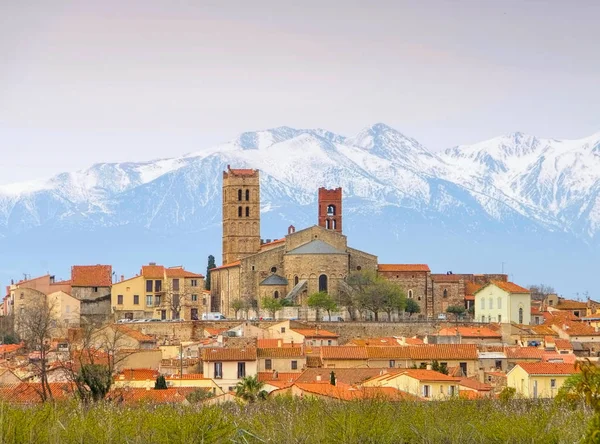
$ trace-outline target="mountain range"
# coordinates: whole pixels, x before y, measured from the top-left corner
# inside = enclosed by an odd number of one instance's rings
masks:
[[[70,265],[80,263],[111,263],[118,274],[133,275],[143,263],[153,261],[171,265],[182,264],[195,271],[205,271],[207,254],[214,254],[220,261],[221,176],[227,165],[237,168],[258,168],[261,172],[262,238],[281,238],[291,223],[299,229],[316,223],[316,199],[319,186],[344,188],[344,228],[351,246],[379,255],[380,262],[429,264],[434,272],[508,273],[511,279],[522,285],[544,282],[570,297],[594,296],[600,239],[600,133],[580,140],[543,139],[517,132],[472,145],[459,146],[435,153],[389,126],[378,123],[349,138],[323,129],[297,129],[286,127],[244,133],[229,142],[180,156],[141,162],[96,164],[82,171],[63,173],[47,179],[0,186],[0,281],[48,272],[67,278]]]

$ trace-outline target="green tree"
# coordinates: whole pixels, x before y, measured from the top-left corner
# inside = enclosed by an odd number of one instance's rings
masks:
[[[236,320],[238,318],[238,314],[240,311],[244,312],[248,310],[250,308],[250,304],[246,301],[242,299],[236,299],[231,303],[231,307],[234,311]]]
[[[516,393],[516,389],[513,387],[504,387],[500,393],[499,394],[499,400],[504,403],[508,402],[515,397]]]
[[[273,318],[275,318],[276,312],[282,309],[283,305],[279,299],[272,298],[267,296],[268,297],[263,297],[261,300],[261,307],[266,310],[270,315]]]
[[[348,276],[347,283],[353,290],[353,294],[357,308],[362,311],[370,311],[374,314],[375,322],[379,320],[378,316],[385,304],[385,294],[381,289],[384,279],[380,277],[373,271],[368,270],[353,273]]]
[[[214,397],[214,395],[211,391],[207,389],[199,388],[190,393],[186,396],[187,401],[193,404],[205,401],[205,400],[210,399]]]
[[[322,291],[311,294],[308,298],[307,302],[308,306],[317,310],[317,318],[320,318],[320,311],[323,310],[327,311],[330,321],[331,319],[331,312],[337,310],[337,304],[330,294]]]
[[[159,375],[156,380],[154,389],[159,390],[167,389],[167,386],[165,378],[163,375]]]
[[[330,374],[330,384],[333,386],[337,385],[336,384],[336,379],[335,372],[332,370]]]
[[[77,377],[78,379],[78,384],[82,384],[89,389],[89,393],[86,397],[90,397],[92,401],[96,402],[104,399],[107,394],[110,390],[112,383],[112,375],[108,366],[97,364],[83,364]]]
[[[235,387],[235,392],[238,397],[252,403],[258,400],[264,400],[267,396],[267,392],[263,389],[264,383],[258,380],[258,375],[246,377],[239,381]]]
[[[440,363],[436,360],[433,360],[431,364],[431,368],[435,371],[443,374],[448,375],[449,372],[446,363]]]
[[[215,258],[213,255],[209,255],[208,258],[208,262],[206,275],[205,282],[205,289],[210,291],[211,287],[211,281],[210,270],[214,268],[216,268]]]
[[[409,313],[409,317],[416,313],[420,313],[421,310],[419,304],[413,299],[407,299],[406,302],[405,311]]]
[[[454,314],[456,322],[458,322],[458,318],[466,312],[466,310],[464,306],[456,305],[452,306],[449,306],[446,311],[446,312],[450,314]]]
[[[406,297],[402,288],[393,282],[387,280],[383,280],[377,284],[383,295],[383,305],[382,307],[383,311],[387,313],[389,322],[391,322],[393,312],[399,312],[404,310],[406,306]]]

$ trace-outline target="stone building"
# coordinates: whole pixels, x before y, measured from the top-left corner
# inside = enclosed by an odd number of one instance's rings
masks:
[[[109,319],[111,315],[112,265],[76,265],[71,267],[71,295],[80,301],[81,316],[90,320],[102,322]]]

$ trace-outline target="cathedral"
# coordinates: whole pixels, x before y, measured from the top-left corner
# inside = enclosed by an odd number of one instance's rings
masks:
[[[376,256],[347,246],[347,237],[343,234],[342,189],[319,189],[317,225],[296,231],[294,226],[289,227],[285,236],[280,239],[263,241],[260,236],[260,174],[258,170],[248,169],[233,169],[228,166],[224,172],[222,190],[223,214],[222,265],[211,270],[211,311],[221,312],[228,317],[235,316],[230,303],[241,298],[259,309],[261,299],[267,297],[288,299],[296,305],[306,305],[307,296],[318,291],[325,291],[336,295],[350,273],[362,270],[371,270],[402,287],[408,298],[414,299],[420,307],[420,316],[430,319],[445,311],[450,305],[464,305],[467,309],[472,306],[475,292],[488,281],[508,281],[505,274],[456,274],[449,272],[434,275],[426,264],[379,264]]]
[[[321,187],[318,191],[318,225],[296,231],[295,226],[290,226],[284,238],[264,242],[260,237],[260,198],[259,171],[250,169],[233,169],[229,167],[223,173],[223,265],[211,270],[211,310],[221,312],[229,317],[233,315],[230,305],[232,301],[243,299],[256,306],[263,297],[286,298],[300,305],[306,304],[306,296],[320,290],[335,294],[349,273],[356,270],[377,270],[377,256],[348,247],[346,236],[342,234],[342,188],[330,190]]]

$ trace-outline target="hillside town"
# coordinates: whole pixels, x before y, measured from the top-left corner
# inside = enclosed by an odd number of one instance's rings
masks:
[[[427,264],[379,263],[377,255],[351,248],[343,232],[342,189],[318,189],[317,225],[299,229],[289,225],[278,239],[260,238],[260,171],[227,167],[222,176],[223,250],[220,266],[210,258],[206,273],[148,261],[134,276],[118,275],[111,265],[72,265],[69,279],[57,280],[53,274],[13,281],[7,286],[0,312],[0,398],[8,402],[27,404],[73,398],[88,400],[108,399],[117,403],[219,403],[255,397],[307,396],[344,401],[377,398],[391,401],[495,398],[508,391],[522,398],[554,398],[567,380],[578,372],[577,361],[597,362],[600,351],[600,304],[589,297],[582,302],[510,282],[506,273],[433,273]]]

